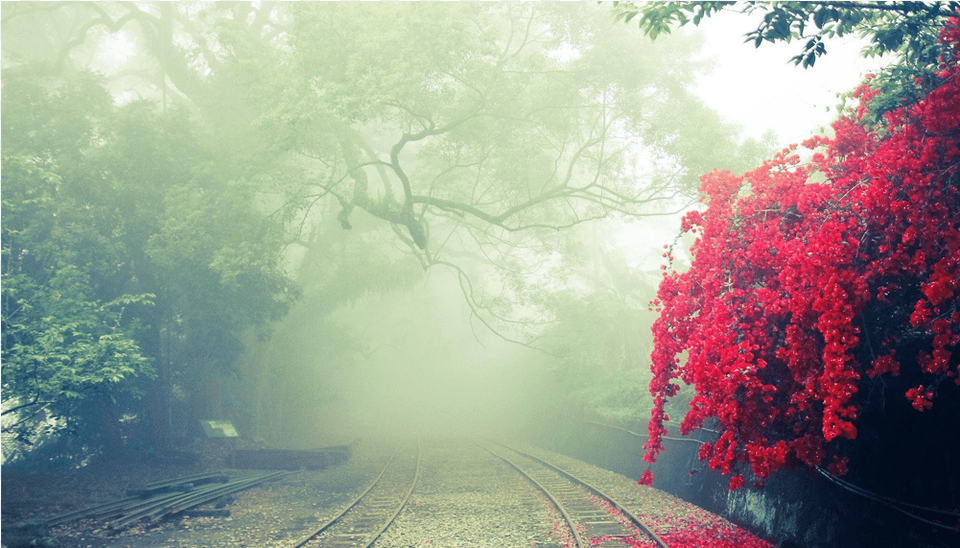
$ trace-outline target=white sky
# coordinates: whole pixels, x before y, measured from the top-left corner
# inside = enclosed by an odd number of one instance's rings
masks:
[[[840,39],[830,39],[826,42],[827,54],[818,59],[814,67],[806,69],[793,65],[790,59],[801,51],[804,42],[778,43],[763,43],[758,49],[751,43],[744,43],[744,34],[756,28],[755,20],[741,14],[723,12],[701,22],[699,28],[706,37],[705,51],[708,57],[716,57],[717,65],[713,73],[701,78],[699,92],[705,102],[729,120],[743,127],[746,136],[759,137],[770,128],[780,137],[777,146],[800,142],[827,126],[836,118],[837,93],[851,92],[862,80],[865,74],[879,70],[881,60],[861,58],[860,53],[866,41],[851,36]]]
[[[779,43],[773,44],[766,42],[756,49],[752,43],[744,43],[744,35],[758,26],[753,20],[742,14],[722,12],[702,21],[698,28],[705,36],[704,56],[717,62],[713,72],[700,77],[698,93],[704,102],[727,120],[741,127],[746,137],[760,138],[770,129],[777,135],[775,149],[800,142],[816,134],[822,134],[837,117],[838,94],[851,91],[862,82],[865,74],[879,71],[881,60],[861,58],[860,52],[867,42],[858,38],[830,39],[826,42],[827,54],[818,59],[814,67],[806,69],[794,65],[789,59],[801,52],[803,42]],[[652,217],[625,228],[620,241],[632,249],[630,261],[642,268],[657,268],[663,260],[660,256],[663,244],[670,243],[679,232],[682,213],[668,217]],[[679,248],[674,253],[680,260],[689,260],[684,250]]]

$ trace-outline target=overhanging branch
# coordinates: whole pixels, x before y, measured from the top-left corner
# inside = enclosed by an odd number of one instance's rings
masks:
[[[455,264],[444,261],[435,261],[429,266],[441,265],[453,269],[458,274],[458,281],[464,298],[471,310],[471,317],[475,318],[483,324],[488,330],[502,340],[541,352],[554,357],[558,356],[540,347],[531,344],[540,339],[540,337],[536,337],[528,342],[517,340],[507,336],[499,330],[495,328],[481,315],[480,311],[484,310],[500,321],[515,323],[529,323],[516,320],[512,320],[498,316],[485,307],[480,306],[476,301],[474,296],[472,283],[469,277],[463,269]],[[482,344],[474,331],[475,337],[478,343]]]

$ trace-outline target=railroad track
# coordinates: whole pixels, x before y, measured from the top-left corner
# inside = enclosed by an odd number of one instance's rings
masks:
[[[399,446],[377,477],[361,494],[338,514],[313,530],[310,534],[290,546],[290,548],[369,548],[390,525],[403,509],[410,497],[419,479],[421,455],[420,444],[418,441],[414,447]]]
[[[660,548],[670,547],[634,514],[623,505],[584,479],[545,460],[511,447],[496,442],[478,443],[481,447],[510,465],[540,489],[561,513],[567,523],[577,547],[586,548],[593,546],[622,548],[628,539],[647,539]],[[603,508],[604,504],[610,505],[611,510]],[[600,504],[594,503],[599,498]]]

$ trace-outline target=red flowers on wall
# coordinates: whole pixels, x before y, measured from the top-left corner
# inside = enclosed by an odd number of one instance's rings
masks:
[[[960,169],[960,71],[955,60],[942,68],[945,82],[918,104],[887,114],[885,127],[871,130],[860,122],[874,93],[866,84],[856,92],[861,108],[833,124],[834,138],[816,137],[803,143],[813,156],[803,162],[793,145],[742,177],[720,170],[701,177],[704,209],[686,214],[681,229],[697,235],[691,268],[685,272],[665,271],[655,305],[662,312],[654,327],[651,392],[654,397],[646,459],[652,463],[663,449],[664,403],[677,391],[679,380],[696,386],[697,395],[679,429],[685,434],[714,418],[721,433],[716,441],[702,446],[700,457],[732,478],[731,489],[745,485],[737,465],[747,465],[759,481],[788,464],[824,465],[839,475],[847,470],[841,442],[857,438],[858,392],[865,383],[908,374],[922,383],[902,394],[918,413],[934,408],[940,383],[960,383]],[[954,21],[942,32],[945,43],[960,42],[958,24]]]

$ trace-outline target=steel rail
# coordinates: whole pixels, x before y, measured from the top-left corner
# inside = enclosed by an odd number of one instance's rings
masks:
[[[288,471],[278,471],[261,475],[240,479],[234,484],[227,483],[202,492],[184,494],[182,498],[176,500],[166,510],[164,514],[151,517],[151,521],[157,521],[165,515],[176,514],[185,510],[211,502],[221,497],[242,491],[263,483],[280,479],[292,473]]]
[[[417,459],[415,472],[413,480],[397,509],[369,541],[363,548],[370,548],[374,543],[393,522],[405,506],[412,494],[418,481],[420,472],[421,452],[420,443],[418,439],[417,448]]]
[[[574,482],[581,485],[598,496],[607,500],[611,505],[630,519],[638,529],[647,535],[661,548],[671,548],[664,541],[624,505],[587,481],[582,479],[539,457],[530,454],[496,441],[490,440],[493,443],[531,459],[553,470]]]
[[[290,548],[300,548],[313,538],[332,526],[344,516],[352,509],[376,486],[399,452],[401,447],[399,445],[388,461],[381,470],[377,477],[367,486],[365,490],[343,509],[340,513],[321,525],[311,533],[305,537],[291,545]]]
[[[140,490],[127,490],[128,498],[79,509],[55,516],[46,521],[47,527],[53,527],[76,520],[87,518],[99,518],[119,515],[140,505],[160,500],[160,496],[170,499],[180,496],[181,492],[161,492],[156,489],[160,486],[190,485],[191,490],[195,486],[195,482],[213,477],[229,481],[228,477],[221,472],[201,474],[156,482],[143,486]],[[190,490],[186,488],[178,491]]]
[[[148,517],[151,523],[155,522],[164,517],[214,500],[223,496],[245,490],[265,482],[281,478],[290,473],[281,471],[264,474],[258,474],[237,478],[231,482],[185,493],[178,493],[171,497],[164,497],[160,499],[146,499],[144,504],[135,505],[129,510],[138,509],[108,523],[107,528],[114,530],[121,529],[135,522]]]
[[[529,474],[518,465],[509,459],[478,443],[479,446],[511,466],[532,483],[548,498],[561,514],[568,525],[571,531],[578,548],[586,548],[589,546],[580,535],[577,529],[577,525],[559,500],[548,489]]]
[[[111,529],[118,529],[145,517],[150,517],[154,521],[164,516],[207,503],[216,498],[252,487],[258,484],[281,477],[286,472],[274,472],[241,476],[231,479],[221,473],[198,475],[150,484],[154,486],[162,484],[191,486],[188,490],[169,492],[143,490],[144,494],[65,513],[45,521],[48,527],[58,526],[78,519],[115,519],[106,525]],[[197,488],[195,482],[204,481],[218,481],[222,485],[208,485]]]
[[[329,529],[352,510],[357,507],[367,495],[380,481],[386,471],[394,461],[402,446],[396,449],[375,479],[350,503],[339,513],[318,527],[310,534],[290,545],[289,548],[301,548],[316,537]],[[405,506],[411,495],[419,479],[421,455],[419,440],[417,446],[417,458],[414,479],[401,502],[395,511],[363,548],[369,548],[393,522]]]
[[[166,493],[159,497],[145,498],[140,496],[127,498],[91,507],[84,508],[59,515],[46,521],[47,527],[55,527],[75,520],[84,519],[109,518],[120,515],[134,509],[163,500],[171,500],[182,495],[182,493]]]
[[[143,497],[150,496],[157,493],[172,491],[186,491],[191,490],[201,484],[214,483],[226,483],[230,480],[229,476],[221,472],[211,472],[198,474],[154,482],[146,484],[137,489],[128,489],[125,493],[129,496],[136,496]]]

